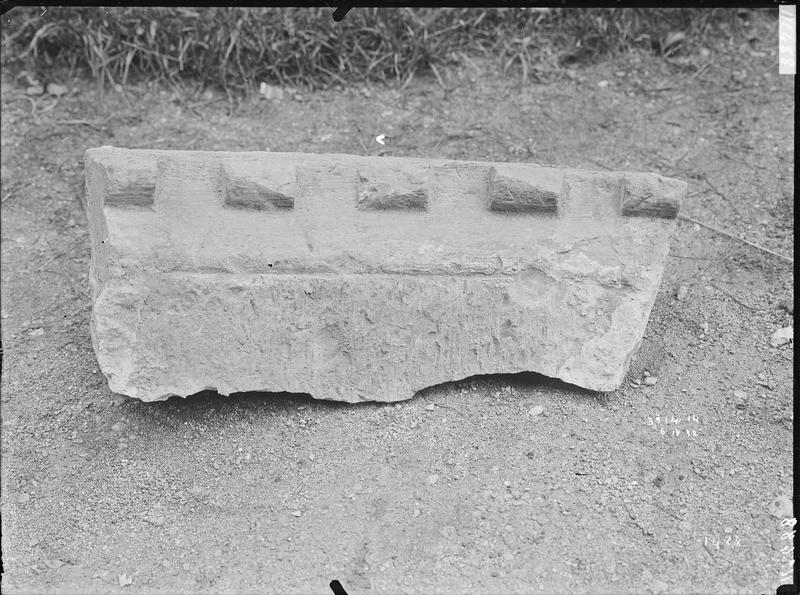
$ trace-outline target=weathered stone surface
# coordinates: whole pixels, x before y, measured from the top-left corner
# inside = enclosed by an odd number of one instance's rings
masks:
[[[105,198],[105,204],[109,206],[126,207],[146,207],[152,205],[156,178],[156,165],[154,156],[150,154],[138,154],[131,154],[126,162],[116,163],[109,163],[107,168],[102,171],[100,180]]]
[[[92,340],[100,365],[113,391],[146,401],[213,388],[224,394],[253,390],[307,392],[317,398],[348,401],[408,399],[424,387],[477,374],[534,371],[597,391],[617,389],[639,344],[659,285],[675,218],[686,183],[652,174],[564,170],[537,165],[280,153],[233,153],[129,150],[104,147],[86,151],[87,201],[92,242],[91,284],[93,289]]]
[[[296,168],[290,164],[281,164],[269,171],[269,175],[259,174],[245,164],[240,164],[233,158],[222,161],[222,171],[225,199],[224,204],[229,207],[260,210],[271,210],[277,208],[289,209],[294,207],[295,198],[299,192],[296,182]]]
[[[392,167],[381,163],[381,159],[358,169],[357,206],[361,209],[417,209],[426,210],[428,204],[427,181],[412,171],[406,171],[401,168]]]
[[[556,214],[558,209],[558,195],[561,189],[561,180],[558,174],[547,177],[539,173],[538,180],[533,172],[523,164],[502,164],[492,168],[490,172],[490,209],[497,211],[525,212],[543,214],[549,213]]]

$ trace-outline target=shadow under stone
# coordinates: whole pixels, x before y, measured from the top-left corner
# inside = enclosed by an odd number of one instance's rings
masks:
[[[578,400],[589,399],[606,407],[609,394],[593,391],[533,372],[521,372],[510,374],[487,374],[475,375],[426,387],[407,400],[390,402],[378,401],[368,401],[353,403],[313,398],[312,394],[304,393],[257,391],[246,391],[223,395],[214,390],[206,390],[183,397],[174,396],[162,401],[146,402],[130,399],[125,402],[126,408],[132,413],[142,413],[146,410],[152,414],[176,415],[186,420],[230,413],[288,413],[301,407],[310,411],[342,411],[356,407],[369,409],[393,406],[398,403],[408,404],[435,399],[449,392],[459,393],[463,390],[491,394],[506,387],[511,387],[519,393],[526,394],[543,390]]]

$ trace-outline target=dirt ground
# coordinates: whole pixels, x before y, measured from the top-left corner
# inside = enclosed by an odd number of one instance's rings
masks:
[[[403,404],[336,404],[294,394],[199,395],[145,404],[109,393],[89,339],[88,235],[82,203],[82,151],[100,145],[181,149],[304,151],[531,162],[596,169],[653,171],[684,179],[691,185],[682,213],[789,257],[793,254],[794,76],[778,76],[777,22],[750,44],[714,47],[688,57],[684,64],[636,54],[577,69],[547,84],[520,83],[479,62],[447,73],[443,81],[415,79],[407,88],[367,86],[231,102],[221,93],[141,83],[101,94],[92,82],[62,78],[70,92],[60,97],[25,97],[25,87],[6,71],[2,81],[2,585],[4,593],[329,593],[334,578],[350,593],[773,593],[789,560],[780,520],[792,514],[780,497],[792,498],[792,345],[770,346],[772,332],[793,325],[793,264],[683,219],[678,222],[665,275],[643,344],[621,389],[602,396],[532,374],[473,377],[427,389]]]

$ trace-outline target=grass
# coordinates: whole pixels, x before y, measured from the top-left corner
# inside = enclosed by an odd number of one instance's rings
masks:
[[[685,50],[693,45],[741,34],[741,9],[609,9],[353,8],[340,23],[332,21],[332,10],[321,8],[178,8],[18,7],[3,15],[1,64],[40,72],[58,66],[84,70],[103,84],[125,84],[132,78],[192,79],[227,89],[250,90],[261,82],[314,88],[368,81],[407,81],[416,74],[432,72],[438,77],[439,67],[468,61],[477,55],[495,60],[504,73],[535,81],[563,68],[635,48],[662,54]]]

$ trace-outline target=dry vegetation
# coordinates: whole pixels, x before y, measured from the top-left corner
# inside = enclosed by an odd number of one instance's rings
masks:
[[[340,22],[334,22],[330,8],[169,8],[27,7],[14,9],[3,16],[2,65],[40,71],[55,67],[85,70],[104,84],[126,83],[134,78],[162,78],[172,82],[185,77],[228,89],[245,90],[262,81],[319,88],[338,83],[387,80],[404,81],[415,75],[430,72],[439,77],[437,68],[479,56],[495,59],[501,72],[537,81],[567,65],[591,61],[634,48],[665,55],[686,50],[710,37],[729,38],[743,34],[741,22],[750,11],[739,9],[607,9],[355,8]]]

